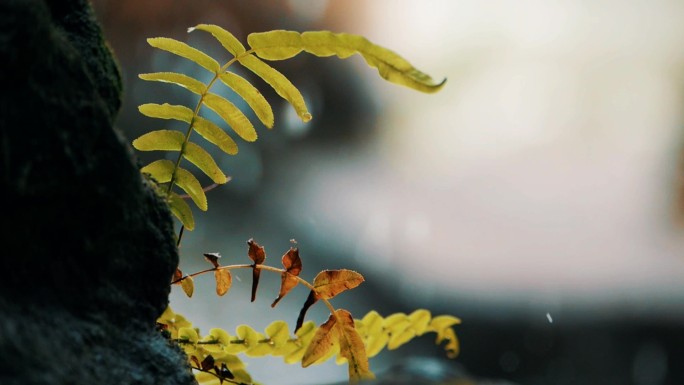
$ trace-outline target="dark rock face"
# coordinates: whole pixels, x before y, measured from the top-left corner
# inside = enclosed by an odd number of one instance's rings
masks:
[[[170,279],[178,260],[169,211],[139,175],[127,143],[112,127],[121,102],[121,80],[116,64],[104,42],[87,0],[1,0],[0,5],[0,192],[2,198],[0,271],[0,384],[188,384],[194,381],[185,364],[185,358],[155,330],[155,321],[167,305]]]

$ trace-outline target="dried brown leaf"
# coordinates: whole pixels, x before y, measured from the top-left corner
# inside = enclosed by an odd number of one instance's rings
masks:
[[[339,337],[339,333],[338,328],[335,327],[337,320],[335,315],[331,314],[327,321],[319,327],[315,334],[302,358],[302,367],[307,367],[327,355],[330,350],[338,343]]]
[[[218,253],[205,253],[203,254],[206,260],[211,263],[214,267],[214,268],[218,268],[220,265],[218,261],[221,257],[222,256]]]
[[[297,248],[291,248],[282,258],[282,263],[286,270],[286,272],[281,273],[281,285],[279,295],[272,304],[271,307],[275,307],[278,302],[293,288],[298,285],[298,279],[296,278],[302,270],[302,265]]]
[[[180,281],[182,289],[188,297],[192,297],[194,290],[194,284],[193,280],[191,276],[187,276],[181,281]]]
[[[183,277],[183,275],[182,271],[178,268],[177,268],[174,273],[172,279],[172,283],[179,284],[180,284],[179,280]]]
[[[201,362],[201,369],[206,371],[210,370],[214,368],[215,361],[212,355],[207,355],[205,359]]]
[[[348,363],[349,376],[350,382],[357,382],[364,379],[373,379],[375,377],[369,368],[368,358],[363,341],[355,326],[354,319],[349,311],[342,309],[338,309],[335,313],[337,320],[337,327],[339,335],[340,352],[341,356],[347,359]]]
[[[264,247],[261,246],[252,239],[249,239],[247,242],[249,247],[248,254],[249,258],[254,262],[252,276],[253,276],[252,285],[251,298],[251,302],[255,301],[260,275],[260,269],[257,269],[256,266],[263,263],[266,257]]]
[[[297,320],[296,325],[294,332],[296,333],[302,326],[304,322],[305,315],[309,308],[319,300],[316,296],[314,291],[311,291],[308,296],[301,310]]]
[[[265,261],[266,256],[264,248],[252,239],[248,239],[247,243],[249,247],[248,254],[249,258],[256,264],[261,264]]]
[[[364,279],[362,275],[354,271],[345,269],[341,269],[339,270],[325,270],[320,272],[315,278],[313,284],[314,288],[319,299],[330,299],[334,297],[338,294],[347,290],[352,289],[364,282]]]
[[[216,281],[216,292],[218,296],[222,296],[227,293],[231,286],[232,282],[232,277],[229,270],[225,269],[219,269],[214,272],[215,277]]]

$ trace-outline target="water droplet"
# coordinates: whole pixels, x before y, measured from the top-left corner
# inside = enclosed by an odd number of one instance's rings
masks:
[[[549,323],[553,323],[553,320],[550,314],[550,313],[547,312],[546,315],[546,317]]]

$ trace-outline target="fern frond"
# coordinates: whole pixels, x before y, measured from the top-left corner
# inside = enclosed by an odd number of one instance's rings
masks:
[[[306,123],[312,118],[301,93],[287,77],[262,60],[284,60],[305,52],[318,56],[337,56],[342,59],[358,54],[386,80],[425,92],[435,92],[443,86],[444,82],[436,83],[427,75],[417,70],[407,61],[392,51],[374,44],[361,36],[320,31],[302,33],[282,30],[250,34],[247,38],[250,48],[246,48],[233,34],[216,25],[201,24],[187,30],[191,32],[197,30],[210,33],[233,57],[222,65],[209,55],[178,40],[160,37],[147,39],[150,45],[194,62],[212,73],[214,77],[206,84],[188,75],[172,72],[158,72],[139,75],[142,80],[176,84],[200,96],[194,109],[179,105],[161,104],[144,104],[139,107],[141,113],[151,118],[179,120],[188,124],[186,135],[167,130],[161,130],[146,134],[134,141],[134,146],[142,151],[168,150],[181,152],[169,173],[168,163],[148,165],[144,170],[151,173],[159,183],[168,183],[165,194],[170,203],[174,186],[184,189],[201,210],[207,210],[206,197],[196,178],[181,166],[181,160],[185,159],[195,164],[217,184],[226,183],[229,179],[218,167],[216,161],[205,151],[190,140],[191,134],[195,131],[227,154],[234,155],[238,150],[236,142],[217,125],[201,116],[202,107],[209,108],[221,117],[234,132],[244,140],[250,142],[257,140],[257,131],[243,111],[226,98],[210,91],[217,81],[221,81],[247,103],[262,124],[269,128],[273,127],[274,117],[272,107],[256,87],[230,69],[232,65],[238,63],[264,81],[281,97],[291,104],[299,117]],[[171,212],[189,229],[195,225],[185,206],[176,200]]]
[[[340,349],[340,339],[332,338],[328,342],[333,345],[331,349],[325,351],[324,355],[304,362],[305,355],[320,329],[311,321],[306,321],[294,335],[290,333],[288,325],[285,321],[274,321],[261,333],[246,325],[237,326],[234,336],[219,328],[211,329],[207,335],[201,336],[188,330],[193,328],[185,319],[168,308],[158,321],[166,326],[172,338],[178,341],[189,357],[211,355],[216,359],[243,354],[252,357],[269,355],[282,357],[285,363],[319,364],[336,356],[336,364],[343,364],[348,361],[340,353],[351,349]],[[385,348],[393,350],[415,338],[428,333],[437,333],[436,344],[446,342],[445,349],[448,357],[455,358],[459,351],[458,340],[452,327],[460,323],[460,319],[448,315],[432,316],[428,310],[420,309],[410,314],[398,313],[383,317],[373,310],[360,319],[354,319],[354,326],[363,343],[367,357],[373,357]]]
[[[362,36],[343,33],[334,33],[327,31],[319,31],[305,32],[301,34],[291,31],[276,30],[267,32],[249,34],[248,43],[256,55],[267,60],[281,60],[290,58],[302,51],[318,56],[325,57],[335,55],[343,59],[357,53],[362,56],[368,65],[377,69],[381,77],[391,82],[409,87],[416,90],[430,93],[438,91],[445,84],[445,80],[439,83],[435,83],[430,76],[416,69],[407,61],[392,51],[372,43]]]

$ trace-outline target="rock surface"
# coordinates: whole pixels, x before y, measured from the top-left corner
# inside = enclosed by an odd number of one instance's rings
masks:
[[[190,384],[194,382],[182,355],[155,330],[155,321],[167,305],[170,279],[178,260],[171,218],[167,209],[141,177],[126,141],[112,127],[121,102],[121,78],[87,0],[4,0],[0,2],[0,101],[0,193],[2,197],[0,272],[0,384]]]

